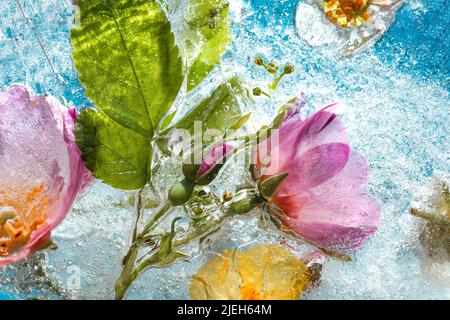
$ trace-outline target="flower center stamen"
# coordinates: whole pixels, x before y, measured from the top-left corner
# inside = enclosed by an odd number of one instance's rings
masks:
[[[346,28],[350,26],[359,26],[365,23],[369,20],[370,16],[369,12],[367,11],[369,4],[369,0],[324,0],[323,3],[324,8],[326,17],[333,23],[343,28]]]
[[[0,191],[0,257],[5,257],[18,248],[26,244],[30,239],[32,232],[36,230],[46,223],[47,212],[49,201],[46,191],[45,183],[42,183],[37,186],[21,189],[23,190],[7,190]]]
[[[255,288],[251,286],[247,285],[242,285],[240,289],[241,300],[262,300],[262,298],[260,292]]]

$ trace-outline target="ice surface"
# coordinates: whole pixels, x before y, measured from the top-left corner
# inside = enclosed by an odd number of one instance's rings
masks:
[[[395,23],[375,46],[354,58],[337,60],[326,48],[312,48],[296,36],[293,23],[296,1],[230,0],[233,19],[233,41],[223,59],[223,65],[208,78],[206,88],[200,88],[195,94],[205,91],[222,78],[232,74],[242,74],[252,86],[263,86],[271,79],[252,63],[255,53],[280,63],[293,62],[296,72],[284,78],[273,102],[261,97],[251,109],[255,123],[270,122],[280,102],[303,91],[310,97],[303,111],[308,113],[336,100],[342,103],[342,118],[347,125],[353,147],[365,156],[371,168],[370,190],[382,205],[382,219],[380,229],[362,250],[355,255],[352,263],[329,259],[325,264],[322,285],[306,297],[312,299],[450,298],[450,286],[442,279],[449,265],[440,265],[441,270],[429,266],[427,272],[425,254],[418,243],[419,220],[407,214],[411,201],[420,202],[432,176],[448,175],[450,164],[448,151],[450,146],[449,131],[449,35],[446,31],[450,17],[443,10],[447,1],[407,0],[397,14]],[[40,254],[29,261],[0,269],[0,298],[110,298],[114,281],[120,270],[120,262],[127,247],[134,219],[128,193],[115,190],[98,182],[76,202],[70,215],[53,235],[59,249]],[[0,86],[4,87],[12,83],[25,83],[38,93],[48,92],[70,105],[82,108],[89,105],[89,99],[84,95],[71,61],[69,31],[72,9],[70,0],[2,0],[0,6]],[[265,242],[277,240],[276,236],[259,231],[257,217],[232,221],[217,237],[219,241],[204,248],[205,252],[199,252],[195,245],[186,249],[191,256],[190,262],[180,261],[168,268],[151,270],[139,278],[129,293],[128,298],[150,299],[187,298],[188,280],[212,252],[257,241]],[[157,189],[163,190],[180,176],[175,165],[154,178]],[[213,190],[224,190],[226,185],[212,185]],[[186,113],[190,99],[185,99],[186,104],[179,107]],[[298,246],[300,254],[306,248]],[[231,177],[237,177],[231,169]]]

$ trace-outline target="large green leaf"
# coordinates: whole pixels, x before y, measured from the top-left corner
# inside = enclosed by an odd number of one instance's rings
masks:
[[[166,141],[167,136],[171,135],[172,130],[177,129],[183,129],[188,131],[193,139],[195,132],[194,126],[196,121],[201,122],[202,128],[201,132],[204,134],[209,129],[215,129],[220,131],[225,134],[227,130],[238,130],[248,119],[249,115],[242,115],[241,106],[251,102],[251,96],[241,79],[237,77],[233,77],[226,82],[221,84],[205,99],[197,106],[176,123],[172,126],[164,130],[161,134],[162,138],[158,139],[158,145],[163,152],[168,152]]]
[[[81,16],[81,26],[70,31],[74,48],[73,57],[75,66],[79,73],[79,78],[86,89],[86,93],[92,100],[97,108],[119,124],[149,139],[153,137],[157,127],[177,96],[183,80],[182,64],[170,25],[157,2],[146,0],[77,0]]]
[[[241,79],[237,77],[233,77],[226,82],[221,84],[205,99],[172,127],[166,131],[175,128],[188,130],[191,134],[194,134],[194,121],[201,121],[203,132],[209,129],[216,129],[224,132],[232,126],[235,122],[239,120],[242,115],[241,108],[241,104],[248,103],[251,98],[250,94]]]
[[[188,76],[188,90],[194,89],[211,71],[216,64],[220,63],[220,56],[225,52],[227,45],[230,40],[230,28],[228,15],[229,7],[227,0],[188,0],[189,11],[186,20],[189,29],[196,35],[200,35],[200,39],[195,39],[198,37],[192,36],[193,42],[190,39],[186,40],[190,68]],[[199,42],[203,44],[199,48]]]
[[[142,188],[150,179],[152,154],[151,143],[156,130],[177,96],[183,81],[182,65],[170,26],[158,4],[153,1],[143,0],[76,0],[81,10],[81,25],[70,32],[74,49],[73,56],[75,65],[79,73],[79,78],[96,107],[82,112],[77,123],[77,138],[85,162],[95,176],[114,187],[129,190]]]
[[[105,113],[90,108],[82,111],[78,117],[76,130],[77,140],[81,150],[83,159],[88,168],[92,171],[95,177],[104,181],[114,187],[126,190],[133,190],[141,188],[147,183],[151,176],[152,147],[147,139],[129,129],[123,127],[113,120],[108,117]]]

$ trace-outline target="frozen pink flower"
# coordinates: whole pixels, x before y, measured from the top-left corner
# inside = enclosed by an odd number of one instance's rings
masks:
[[[0,253],[0,266],[26,258],[45,245],[49,240],[51,231],[62,221],[69,211],[78,192],[92,182],[92,177],[82,162],[79,150],[75,142],[74,129],[76,114],[75,109],[66,109],[53,97],[42,95],[32,97],[26,87],[14,85],[0,92]]]
[[[208,150],[202,159],[202,162],[199,164],[185,163],[182,168],[184,174],[186,178],[190,181],[195,184],[202,185],[207,185],[212,182],[225,162],[226,160],[226,156],[233,150],[233,146],[222,142],[220,142],[212,148]],[[189,160],[193,160],[190,157]]]
[[[288,176],[281,184],[269,200],[273,213],[278,213],[283,224],[300,237],[322,248],[340,252],[356,249],[363,245],[366,239],[376,231],[379,222],[380,212],[378,203],[367,191],[368,167],[363,157],[350,148],[344,126],[333,111],[336,105],[331,105],[302,120],[297,112],[289,112],[276,135],[278,139],[266,139],[255,148],[255,177],[261,182],[271,176],[287,172]]]
[[[217,165],[223,164],[224,160],[223,158],[234,148],[230,145],[225,143],[220,143],[212,149],[203,159],[203,161],[198,170],[197,175],[199,180],[208,173]]]

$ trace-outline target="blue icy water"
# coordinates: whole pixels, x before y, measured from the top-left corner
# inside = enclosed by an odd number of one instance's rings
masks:
[[[251,109],[258,124],[269,122],[275,113],[279,102],[302,91],[309,96],[305,114],[335,101],[342,102],[342,117],[348,128],[353,146],[366,157],[371,169],[370,190],[382,205],[382,218],[379,230],[363,249],[355,255],[352,263],[330,260],[325,264],[322,285],[305,297],[312,299],[365,299],[450,298],[450,264],[431,265],[417,242],[419,222],[407,213],[412,201],[420,201],[432,176],[448,179],[450,169],[449,46],[450,16],[445,12],[446,0],[407,0],[397,14],[396,21],[375,46],[351,59],[337,60],[323,48],[312,48],[296,37],[294,30],[294,13],[297,0],[230,0],[233,14],[233,40],[223,58],[222,70],[216,70],[211,78],[232,74],[242,74],[253,87],[268,82],[267,76],[251,63],[256,53],[281,63],[292,62],[295,66],[296,72],[284,79],[273,102],[261,98]],[[46,253],[42,263],[45,276],[34,275],[36,267],[21,263],[0,270],[0,299],[39,297],[111,298],[114,277],[119,273],[121,255],[125,252],[133,217],[124,193],[97,182],[87,194],[76,202],[71,214],[54,235],[59,250]],[[14,83],[25,83],[37,93],[50,93],[66,103],[80,109],[89,105],[89,100],[84,94],[71,61],[71,46],[68,32],[72,22],[72,7],[70,0],[0,0],[0,87]],[[187,281],[206,258],[204,254],[189,262],[179,262],[164,270],[152,270],[139,279],[128,297],[146,299],[187,298]],[[252,219],[231,224],[221,238],[222,246],[237,246],[252,239],[267,240],[256,228]]]

